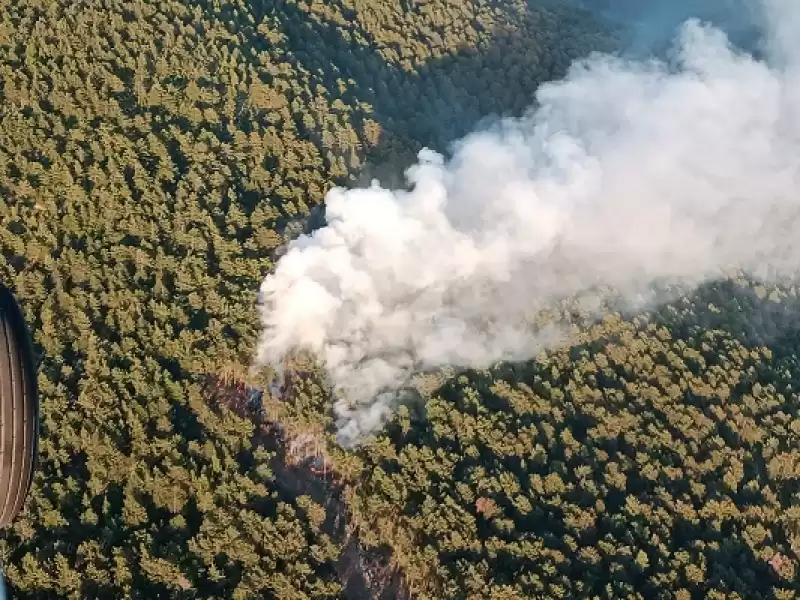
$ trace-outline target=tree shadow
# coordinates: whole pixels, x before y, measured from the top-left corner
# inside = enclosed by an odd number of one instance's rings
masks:
[[[348,30],[340,24],[294,2],[257,0],[248,5],[254,22],[237,28],[245,49],[255,53],[268,50],[271,44],[257,29],[260,22],[275,23],[285,34],[283,57],[292,67],[308,74],[311,88],[322,87],[332,99],[338,98],[349,107],[371,106],[371,110],[356,109],[351,115],[361,139],[373,138],[365,130],[377,123],[381,133],[363,148],[356,173],[336,178],[335,185],[363,186],[378,178],[386,188],[405,188],[404,170],[416,161],[416,154],[423,146],[445,153],[452,142],[490,121],[521,114],[535,102],[535,92],[540,83],[561,78],[574,60],[596,50],[612,51],[616,43],[607,27],[595,23],[591,12],[571,3],[530,2],[524,15],[514,14],[511,6],[499,8],[507,13],[491,31],[483,31],[483,25],[473,23],[481,38],[479,48],[463,45],[436,57],[419,60],[416,65],[388,62],[383,54],[390,49],[373,40],[356,41],[355,25]],[[291,233],[307,233],[324,225],[324,203],[311,207],[311,214],[300,217],[302,223],[289,227]],[[227,25],[237,19],[234,3],[216,7],[205,4],[204,14]],[[323,147],[322,133],[316,125],[296,117],[295,125],[301,137]],[[346,153],[330,147],[325,156],[326,168]],[[261,68],[258,75],[269,85],[273,77]],[[246,130],[249,113],[242,110],[242,123],[237,124]],[[357,31],[361,37],[369,37],[365,31]]]
[[[608,31],[594,24],[588,11],[581,11],[567,5],[539,6],[529,3],[527,15],[509,18],[509,23],[495,25],[478,48],[463,46],[413,67],[387,63],[376,49],[346,43],[336,25],[309,22],[316,36],[329,41],[340,52],[346,44],[350,57],[340,62],[344,65],[341,76],[356,81],[353,96],[346,99],[354,104],[366,102],[374,108],[370,117],[379,123],[383,131],[378,144],[366,152],[366,164],[356,180],[362,184],[377,176],[388,187],[404,187],[402,176],[405,167],[415,161],[417,152],[424,146],[443,153],[448,151],[452,143],[487,123],[506,117],[520,116],[535,103],[535,91],[542,83],[562,78],[573,61],[597,50],[610,50],[614,47]]]

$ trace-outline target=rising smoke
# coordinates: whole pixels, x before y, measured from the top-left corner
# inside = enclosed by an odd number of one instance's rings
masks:
[[[449,160],[426,149],[408,172],[409,190],[335,189],[327,197],[327,226],[294,241],[259,291],[263,329],[256,364],[277,366],[292,350],[310,351],[324,364],[340,399],[335,404],[341,444],[356,444],[382,426],[400,389],[414,372],[443,366],[484,368],[500,360],[527,360],[558,339],[558,332],[532,326],[533,315],[560,300],[608,285],[633,305],[646,299],[650,284],[664,280],[692,287],[734,268],[757,274],[767,264],[778,274],[795,273],[800,258],[800,197],[798,187],[800,120],[798,70],[800,55],[800,6],[789,0],[765,0],[764,11],[769,24],[765,57],[762,61],[732,47],[723,31],[691,19],[680,28],[671,64],[595,55],[574,65],[565,79],[539,88],[536,111],[461,139]]]

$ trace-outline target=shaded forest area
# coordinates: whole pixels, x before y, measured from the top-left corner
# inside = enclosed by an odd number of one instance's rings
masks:
[[[744,280],[713,285],[648,315],[614,315],[588,328],[575,343],[530,361],[430,382],[419,405],[404,407],[374,445],[346,453],[331,443],[328,391],[315,365],[296,359],[285,400],[267,393],[251,403],[247,367],[257,332],[255,292],[288,240],[319,223],[326,190],[379,175],[392,184],[423,144],[442,149],[488,115],[518,114],[532,102],[538,83],[560,76],[575,57],[614,47],[614,38],[584,13],[564,7],[533,8],[521,0],[336,0],[330,1],[206,0],[8,0],[0,6],[0,242],[5,259],[0,272],[24,306],[43,358],[41,464],[24,515],[0,540],[0,556],[16,598],[444,598],[793,598],[800,588],[795,576],[800,548],[796,287],[766,289]]]

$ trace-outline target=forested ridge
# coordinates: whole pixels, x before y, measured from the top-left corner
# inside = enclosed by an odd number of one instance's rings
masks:
[[[442,149],[486,116],[519,114],[529,106],[539,83],[559,77],[574,58],[614,47],[614,36],[580,11],[556,3],[534,7],[521,0],[273,0],[4,0],[0,9],[0,276],[21,300],[41,355],[42,433],[39,467],[24,514],[0,540],[0,558],[16,598],[404,598],[794,598],[800,589],[795,573],[800,553],[797,288],[768,289],[743,279],[712,285],[644,315],[617,314],[585,327],[572,343],[524,363],[422,381],[423,401],[403,407],[375,443],[348,453],[333,443],[328,389],[315,364],[296,358],[283,396],[250,396],[248,367],[258,331],[255,293],[289,239],[320,224],[325,193],[334,185],[353,185],[377,175],[391,184],[423,145]]]

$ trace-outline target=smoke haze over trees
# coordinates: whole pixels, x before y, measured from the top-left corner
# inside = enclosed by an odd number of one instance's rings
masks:
[[[310,356],[290,356],[282,390],[269,390],[256,402],[251,390],[267,383],[249,371],[262,333],[257,294],[263,279],[291,256],[290,241],[325,224],[323,207],[329,190],[379,178],[394,189],[423,146],[444,153],[486,117],[523,117],[540,89],[568,122],[587,113],[584,102],[558,104],[589,72],[562,86],[541,84],[563,78],[574,60],[625,45],[625,33],[608,31],[591,13],[562,3],[373,0],[75,1],[6,0],[0,10],[0,275],[22,302],[41,353],[42,419],[41,463],[23,516],[0,540],[0,555],[15,598],[331,598],[510,599],[534,597],[793,598],[799,591],[798,385],[797,286],[741,276],[670,297],[669,303],[635,314],[611,312],[592,324],[587,306],[568,298],[541,318],[577,327],[569,342],[515,362],[424,374],[414,382],[417,400],[397,409],[374,441],[348,452],[339,446],[329,375]],[[742,59],[717,81],[731,100],[718,111],[744,127],[758,93],[773,101],[760,116],[780,115],[775,86],[782,73]],[[747,129],[748,148],[730,139],[739,167],[764,156],[764,142]],[[515,136],[486,134],[472,138],[494,152],[513,148]],[[739,96],[741,71],[768,85]],[[671,85],[656,72],[645,76],[662,95]],[[769,189],[743,187],[737,193],[781,191],[786,182],[777,178]],[[462,147],[462,168],[481,166]],[[608,126],[621,125],[621,113],[610,111]],[[441,173],[434,157],[422,175]],[[792,166],[792,147],[776,157]],[[750,250],[768,241],[749,234]],[[730,186],[752,171],[737,168]],[[378,221],[388,237],[395,222]],[[608,80],[625,80],[626,66]],[[729,123],[721,113],[708,123]]]
[[[669,49],[679,28],[688,19],[695,18],[721,29],[738,47],[745,47],[751,51],[758,51],[761,45],[766,24],[764,9],[765,5],[761,0],[707,0],[700,2],[693,0],[652,0],[646,3],[634,0],[580,0],[580,4],[616,27],[621,34],[620,49],[627,55],[642,58],[648,55],[663,53]]]
[[[574,65],[564,80],[541,85],[532,111],[459,140],[450,159],[426,150],[406,175],[410,189],[371,188],[330,191],[326,201],[327,226],[294,241],[262,286],[261,304],[264,327],[257,360],[280,370],[281,360],[293,350],[310,352],[322,361],[334,386],[341,441],[350,445],[377,431],[390,414],[396,395],[416,372],[444,367],[485,368],[501,360],[527,360],[568,337],[573,324],[549,321],[539,328],[537,316],[563,302],[580,298],[590,316],[602,317],[611,299],[629,308],[662,302],[668,297],[652,289],[655,284],[676,286],[684,291],[734,272],[782,278],[794,276],[800,263],[800,213],[796,196],[799,166],[794,151],[800,141],[800,113],[794,101],[800,91],[792,67],[800,58],[800,31],[791,8],[772,2],[765,8],[767,57],[760,61],[734,48],[723,31],[691,19],[681,28],[674,52],[674,63],[638,62],[599,53]]]

